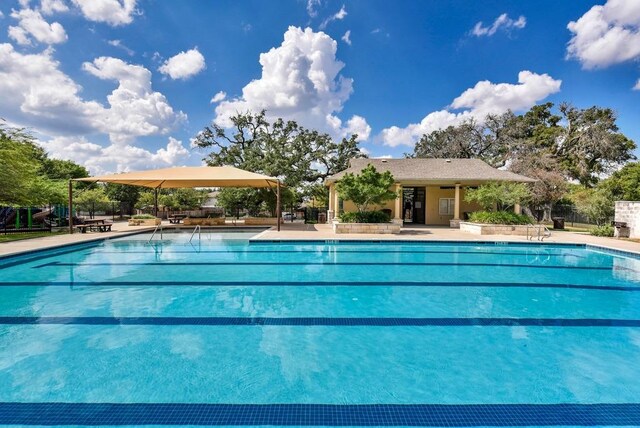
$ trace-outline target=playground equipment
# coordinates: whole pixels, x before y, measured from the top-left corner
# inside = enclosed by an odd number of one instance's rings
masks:
[[[11,207],[0,207],[0,232],[5,234],[8,233],[20,232],[51,231],[51,224],[47,224],[46,217],[50,214],[52,210],[44,210],[34,207],[17,208]]]

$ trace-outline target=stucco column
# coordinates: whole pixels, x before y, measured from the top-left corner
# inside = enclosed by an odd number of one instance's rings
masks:
[[[521,214],[522,211],[521,206],[520,204],[515,204],[514,207],[514,213],[519,214]]]
[[[327,219],[329,221],[333,220],[335,213],[336,206],[335,205],[335,185],[331,184],[329,187],[329,195]]]
[[[396,220],[401,220],[402,218],[402,208],[403,210],[402,203],[402,188],[401,184],[396,184],[395,187],[396,197],[395,201],[394,218]]]
[[[456,182],[455,186],[455,190],[454,209],[454,220],[460,220],[460,184]]]
[[[340,208],[339,201],[339,195],[334,185],[334,205],[333,203],[334,209],[334,217],[337,217],[339,214],[339,206]]]

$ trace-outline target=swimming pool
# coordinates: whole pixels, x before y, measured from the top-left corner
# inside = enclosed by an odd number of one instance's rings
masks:
[[[372,426],[432,426],[639,425],[640,413],[640,259],[575,245],[467,243],[355,242],[248,242],[255,233],[203,233],[200,240],[185,233],[167,234],[150,242],[148,233],[0,260],[0,424],[122,425],[164,424]]]

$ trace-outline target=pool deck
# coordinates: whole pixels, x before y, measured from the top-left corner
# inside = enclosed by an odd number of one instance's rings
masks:
[[[146,231],[153,231],[155,227],[143,226],[129,226],[126,221],[112,223],[112,232],[94,232],[67,234],[56,234],[51,236],[0,243],[0,257],[33,251],[54,248],[66,245],[116,238]]]
[[[280,233],[273,228],[263,232],[251,239],[255,241],[276,240],[368,240],[382,241],[389,240],[395,241],[399,240],[414,241],[453,241],[522,242],[530,242],[524,236],[502,235],[476,235],[447,227],[429,226],[404,226],[400,234],[334,234],[330,225],[326,224],[307,225],[296,223],[284,224]],[[640,254],[640,243],[627,240],[592,236],[588,234],[564,231],[551,231],[551,237],[544,239],[543,243],[557,243],[588,244]]]
[[[386,235],[374,234],[334,234],[330,225],[326,224],[318,224],[314,225],[297,223],[285,223],[279,233],[274,227],[258,234],[251,239],[255,241],[324,240],[366,240],[383,241],[387,240],[426,241],[467,241],[528,242],[526,237],[505,235],[476,235],[445,227],[415,226],[405,226],[400,234],[390,234]],[[9,242],[0,244],[0,257],[74,244],[121,237],[137,233],[154,230],[154,227],[142,226],[128,226],[127,222],[114,222],[112,228],[112,232],[96,233],[75,233],[71,235],[59,235]],[[544,240],[545,243],[558,243],[589,244],[612,249],[636,253],[640,255],[640,243],[631,241],[611,238],[597,237],[582,233],[552,230],[552,236]],[[175,227],[167,222],[163,222],[163,227],[170,228]]]

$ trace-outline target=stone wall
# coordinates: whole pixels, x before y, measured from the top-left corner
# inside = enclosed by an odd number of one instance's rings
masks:
[[[640,201],[615,201],[615,222],[623,222],[627,223],[628,231],[624,230],[616,230],[616,237],[624,237],[628,232],[628,237],[633,238],[640,238]]]
[[[528,225],[511,225],[489,224],[484,224],[465,222],[460,222],[460,231],[478,235],[512,235],[527,236],[527,231],[532,235],[536,237],[540,234],[541,236],[544,235],[544,226],[538,225],[526,226]]]
[[[245,226],[246,225],[276,225],[278,220],[274,217],[247,217],[244,221]],[[281,225],[283,223],[283,219],[281,217],[280,221]]]
[[[401,230],[401,224],[397,223],[344,223],[334,222],[333,227],[334,233],[339,234],[359,233],[362,234],[399,234]]]
[[[160,225],[161,223],[161,219],[157,218],[153,218],[155,219],[129,219],[128,221],[128,225],[131,226],[153,226]]]
[[[183,219],[183,225],[200,225],[204,226],[223,225],[225,224],[225,217],[205,218],[194,218],[188,217]]]

